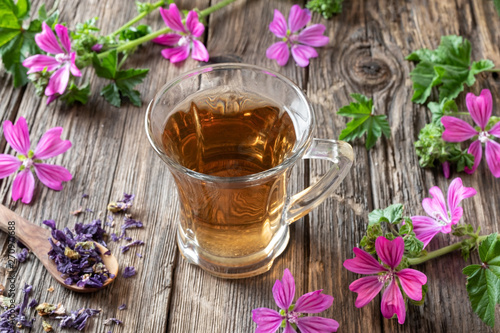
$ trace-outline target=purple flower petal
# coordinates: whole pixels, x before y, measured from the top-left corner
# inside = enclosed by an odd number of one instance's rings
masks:
[[[482,157],[482,145],[480,141],[476,140],[470,145],[468,149],[468,153],[473,155],[474,157],[474,163],[472,168],[470,168],[466,166],[464,170],[467,174],[471,174],[475,172],[481,161]]]
[[[274,17],[272,22],[270,23],[269,28],[272,33],[277,37],[282,38],[286,37],[287,33],[287,24],[285,19],[283,15],[279,10],[275,9],[274,12]]]
[[[376,273],[387,271],[387,269],[383,266],[372,256],[363,250],[355,247],[353,251],[356,257],[352,259],[348,259],[344,261],[343,266],[348,270],[355,273],[362,274],[378,274]]]
[[[500,138],[500,122],[497,122],[488,132],[488,133],[496,137]]]
[[[317,57],[318,55],[317,51],[312,47],[303,45],[293,45],[291,49],[292,55],[294,59],[298,66],[303,67],[305,67],[309,65],[309,59]]]
[[[48,105],[52,102],[60,97],[60,95],[56,94],[54,94],[47,97],[46,105]]]
[[[97,44],[94,44],[91,48],[92,51],[96,52],[100,52],[102,50],[103,44],[95,43]]]
[[[463,199],[469,198],[473,196],[477,193],[475,189],[471,187],[464,187],[461,178],[455,178],[451,183],[448,189],[447,200],[450,211],[453,212]]]
[[[308,317],[302,317],[298,318],[297,325],[301,333],[327,333],[336,332],[339,326],[338,322],[332,319],[312,316]]]
[[[252,310],[252,320],[257,324],[257,328],[254,333],[273,333],[277,331],[281,324],[284,318],[276,311],[271,309],[265,308],[259,308]]]
[[[80,71],[76,65],[75,62],[76,56],[76,52],[72,52],[74,53],[71,53],[71,61],[69,62],[70,66],[70,71],[75,77],[79,77],[81,76],[81,72]]]
[[[466,104],[471,116],[476,124],[484,130],[491,116],[493,103],[492,100],[492,96],[490,90],[486,89],[483,89],[478,97],[471,93],[466,94]]]
[[[59,191],[63,189],[62,181],[71,181],[72,177],[71,173],[65,168],[61,166],[38,163],[35,163],[34,166],[37,176],[44,185],[54,190]]]
[[[310,292],[303,295],[297,300],[294,310],[295,312],[304,313],[319,313],[329,308],[332,304],[334,299],[331,295],[321,294],[322,290],[318,290],[316,291]]]
[[[37,54],[39,55],[30,56],[22,62],[23,66],[29,68],[28,74],[43,71],[46,67],[48,72],[50,72],[54,70],[60,66],[60,63],[53,57],[46,55]]]
[[[443,194],[440,188],[434,185],[429,191],[429,192],[433,198],[424,198],[422,202],[422,206],[428,215],[432,217],[439,218],[443,221],[448,221],[448,214]]]
[[[273,44],[266,50],[266,54],[267,58],[271,59],[275,59],[280,66],[285,66],[288,61],[290,54],[288,46],[286,42],[278,42]]]
[[[129,267],[125,267],[124,270],[122,274],[123,278],[129,278],[137,274],[136,273],[135,267],[131,266],[127,266]]]
[[[393,279],[383,294],[381,304],[381,309],[382,315],[386,318],[392,318],[395,313],[397,315],[399,324],[404,324],[406,312],[404,299],[397,283]]]
[[[395,273],[399,279],[401,286],[408,297],[416,301],[422,300],[422,285],[425,285],[427,282],[427,278],[425,274],[417,270],[408,268]]]
[[[329,41],[329,37],[322,35],[327,28],[322,24],[315,24],[306,28],[298,34],[298,42],[307,45],[315,47],[321,47],[327,45]]]
[[[288,320],[286,323],[285,330],[284,328],[283,333],[296,333],[296,331],[291,325]]]
[[[167,33],[169,34],[164,34],[159,36],[152,40],[155,43],[168,46],[173,46],[177,45],[179,41],[182,37],[180,34],[174,33]]]
[[[192,10],[188,14],[186,20],[186,26],[192,36],[196,37],[200,37],[204,32],[205,28],[203,24],[199,22],[198,16],[197,12],[196,12]]]
[[[368,276],[356,280],[350,284],[349,289],[353,292],[358,293],[358,296],[356,300],[355,305],[357,308],[361,308],[370,302],[380,292],[384,285],[384,283],[380,281],[378,276]]]
[[[488,140],[485,144],[485,155],[487,163],[492,173],[496,178],[500,178],[500,144],[492,140]]]
[[[57,35],[63,46],[68,54],[71,52],[71,44],[70,39],[68,33],[68,29],[64,26],[60,24],[56,24],[55,26],[55,30]]]
[[[380,235],[375,242],[375,246],[377,254],[382,261],[384,263],[394,269],[398,266],[401,261],[403,255],[404,249],[404,242],[402,237],[398,237],[391,241]]]
[[[15,172],[19,169],[22,164],[22,163],[19,159],[14,156],[6,154],[0,154],[0,179],[7,177]]]
[[[45,96],[51,96],[57,93],[57,94],[62,95],[65,91],[69,81],[70,71],[70,65],[65,65],[54,72],[50,78],[47,86],[45,90]]]
[[[30,169],[26,169],[17,174],[12,186],[12,200],[16,201],[21,198],[23,203],[28,204],[31,202],[33,196],[34,188],[35,183],[33,174]]]
[[[293,5],[289,13],[288,24],[291,33],[294,33],[306,26],[306,25],[311,19],[311,12],[307,9],[301,9],[299,5]]]
[[[166,25],[172,29],[172,30],[182,32],[186,32],[186,31],[182,22],[182,18],[180,13],[177,7],[173,2],[171,5],[170,3],[169,9],[166,9],[160,8],[160,12]]]
[[[69,140],[61,140],[60,136],[61,136],[63,129],[62,127],[55,127],[48,130],[42,137],[36,147],[34,154],[33,159],[47,159],[61,154],[67,151],[72,145]]]
[[[442,139],[449,142],[462,142],[467,140],[478,134],[478,133],[471,125],[464,121],[460,119],[450,116],[444,116],[440,119],[442,123],[446,130],[442,133]]]
[[[295,284],[294,279],[291,273],[288,268],[284,270],[282,281],[277,280],[273,287],[272,292],[277,305],[282,309],[287,310],[292,303],[295,293]]]
[[[29,130],[26,121],[25,117],[20,117],[14,125],[13,125],[11,121],[9,120],[4,121],[3,125],[4,135],[6,140],[12,147],[15,151],[26,156],[27,156],[30,148]]]
[[[190,48],[188,44],[187,44],[173,48],[165,49],[164,48],[161,52],[164,58],[168,59],[173,63],[175,63],[183,61],[188,57],[190,52]]]
[[[444,161],[442,164],[442,168],[444,177],[447,179],[450,177],[450,163],[448,161]]]
[[[61,48],[51,28],[44,22],[42,22],[42,32],[35,35],[35,39],[36,43],[43,51],[56,55],[64,52]]]
[[[413,225],[413,230],[415,233],[417,238],[424,243],[424,249],[427,245],[437,233],[441,232],[443,226],[434,219],[430,217],[426,216],[414,216],[411,217]]]
[[[191,55],[194,60],[203,61],[205,62],[209,60],[209,54],[206,48],[203,43],[197,40],[193,40],[193,46],[192,55]]]

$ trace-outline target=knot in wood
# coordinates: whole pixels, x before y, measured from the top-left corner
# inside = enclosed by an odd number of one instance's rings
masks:
[[[348,79],[358,90],[371,92],[384,90],[392,81],[394,76],[391,70],[390,61],[372,53],[370,45],[356,45],[348,50],[342,59],[343,63],[342,66]]]

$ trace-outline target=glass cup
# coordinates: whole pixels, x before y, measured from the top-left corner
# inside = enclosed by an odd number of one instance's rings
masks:
[[[287,78],[275,72],[252,65],[227,63],[197,68],[174,79],[161,88],[149,105],[146,114],[146,130],[150,143],[169,169],[176,183],[180,206],[180,220],[178,224],[177,239],[179,250],[187,261],[197,265],[214,275],[226,278],[242,278],[258,275],[269,270],[275,258],[283,252],[289,242],[289,225],[307,214],[327,198],[346,176],[354,161],[353,151],[350,145],[341,141],[313,138],[312,133],[315,123],[312,106],[300,88]],[[225,165],[224,176],[204,173],[184,162],[182,154],[188,151],[192,154],[206,154],[211,148],[199,145],[206,135],[202,132],[210,130],[202,127],[214,120],[213,113],[200,120],[199,110],[189,111],[184,109],[192,102],[207,99],[213,100],[216,96],[230,96],[231,101],[222,103],[224,107],[234,108],[256,99],[272,101],[293,125],[291,129],[285,130],[279,147],[273,146],[269,151],[273,154],[283,148],[283,141],[289,145],[277,159],[278,163],[258,172],[243,175],[231,176],[231,164]],[[289,193],[288,185],[291,169],[300,159],[323,159],[331,162],[332,166],[318,182],[294,195]],[[194,146],[171,149],[168,135],[176,135],[188,121],[183,118],[174,123],[172,131],[166,131],[166,125],[181,110],[192,112],[196,137]],[[254,131],[256,126],[255,118],[247,123],[244,116],[238,128],[233,128],[229,121],[217,137],[231,143],[245,137],[247,131]],[[256,128],[257,136],[251,138],[252,144],[268,137],[267,129]],[[248,149],[238,142],[234,142],[237,151]],[[220,103],[213,107],[218,113],[230,112],[217,109]],[[194,164],[200,164],[195,157]]]

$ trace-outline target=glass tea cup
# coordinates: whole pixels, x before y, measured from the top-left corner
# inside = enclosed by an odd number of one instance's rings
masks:
[[[166,164],[176,183],[180,207],[180,218],[177,231],[177,241],[180,252],[187,261],[197,265],[214,275],[226,278],[245,278],[269,271],[275,258],[283,252],[289,240],[289,225],[308,213],[327,198],[346,176],[354,161],[351,145],[341,141],[312,138],[312,131],[315,124],[313,108],[299,87],[282,75],[256,66],[243,64],[220,64],[198,68],[182,75],[163,86],[150,103],[146,115],[146,131],[151,145]],[[318,182],[296,194],[289,193],[288,185],[291,169],[300,159],[314,159],[329,160],[333,165]]]

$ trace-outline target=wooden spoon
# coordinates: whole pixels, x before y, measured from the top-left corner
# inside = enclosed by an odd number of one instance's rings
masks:
[[[113,282],[114,278],[110,278],[104,282],[103,287],[97,288],[78,287],[76,284],[70,285],[65,284],[60,272],[57,269],[55,262],[48,257],[48,253],[51,249],[51,245],[48,240],[51,236],[51,230],[32,224],[3,205],[0,205],[0,229],[9,235],[18,239],[35,254],[51,275],[61,284],[65,287],[73,291],[83,293],[94,292],[99,290]],[[103,255],[109,250],[100,244],[94,243],[102,254],[101,257],[108,271],[116,277],[118,273],[118,263],[116,258],[112,255]],[[14,225],[9,225],[9,221],[14,222]]]

